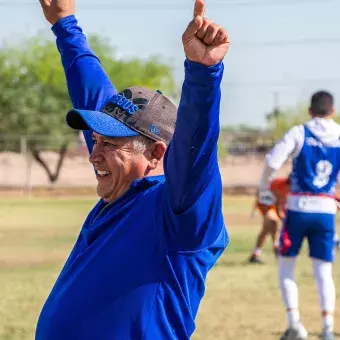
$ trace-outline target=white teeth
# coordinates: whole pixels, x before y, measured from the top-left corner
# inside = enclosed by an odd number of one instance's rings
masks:
[[[110,174],[112,172],[108,171],[97,170],[98,175],[101,176],[105,176]]]

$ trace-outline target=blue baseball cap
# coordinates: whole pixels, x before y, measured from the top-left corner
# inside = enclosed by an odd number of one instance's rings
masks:
[[[71,128],[79,130],[91,130],[101,135],[108,137],[131,137],[141,135],[145,136],[155,141],[162,141],[169,145],[174,132],[177,116],[177,109],[170,99],[165,96],[159,91],[154,91],[141,87],[132,87],[114,95],[105,105],[101,111],[80,110],[74,109],[68,112],[66,119],[67,123]]]

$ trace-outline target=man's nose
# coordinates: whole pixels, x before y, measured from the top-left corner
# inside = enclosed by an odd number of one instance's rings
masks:
[[[89,158],[90,163],[95,164],[93,163],[97,163],[101,161],[103,157],[102,158],[102,154],[100,150],[100,147],[96,146],[95,146],[92,151]]]

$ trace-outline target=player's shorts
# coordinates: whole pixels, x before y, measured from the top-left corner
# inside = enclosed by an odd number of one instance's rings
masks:
[[[276,215],[278,213],[277,211],[277,207],[274,205],[267,205],[259,203],[257,203],[257,208],[260,212],[263,215],[261,216],[265,216],[268,212],[268,211],[272,210],[275,211]]]
[[[304,239],[308,239],[310,257],[333,263],[334,257],[334,251],[333,253],[335,230],[335,214],[317,213],[310,213],[291,211],[287,211],[286,217],[284,223],[281,233],[280,240],[280,247],[282,256],[294,257],[298,255]]]

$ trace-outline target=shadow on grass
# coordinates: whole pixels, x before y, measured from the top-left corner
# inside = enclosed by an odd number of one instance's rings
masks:
[[[244,259],[240,260],[241,259],[233,259],[223,258],[223,257],[217,262],[216,266],[225,267],[261,267],[267,263],[259,263],[261,264],[255,263],[249,263],[249,255],[247,254],[245,254]]]
[[[241,265],[243,264],[238,261],[221,261],[217,263],[216,263],[215,267],[236,267],[243,266]]]
[[[321,334],[317,332],[309,332],[309,336],[311,336],[315,338],[316,339],[322,339]],[[271,332],[271,335],[279,337],[277,338],[279,339],[281,335],[282,337],[283,332]],[[340,339],[340,333],[334,333],[335,339]]]

